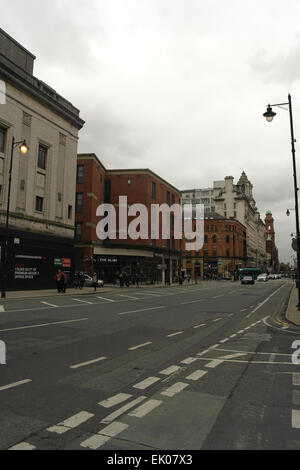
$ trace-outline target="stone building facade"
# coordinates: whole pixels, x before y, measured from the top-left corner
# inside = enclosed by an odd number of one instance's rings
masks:
[[[13,159],[9,225],[9,254],[10,272],[9,287],[22,289],[53,286],[53,275],[58,265],[69,270],[72,263],[74,235],[75,211],[75,193],[77,158],[78,132],[84,125],[78,109],[53,89],[33,75],[35,57],[0,28],[0,79],[5,95],[0,103],[0,240],[3,244],[5,235],[4,227],[7,206],[9,174],[13,136],[16,142],[26,140],[29,150],[28,155],[21,155],[17,146],[14,150]]]
[[[260,267],[263,271],[266,267],[266,234],[265,225],[261,218],[253,196],[253,186],[248,179],[247,175],[243,172],[237,184],[234,184],[234,178],[231,176],[225,178],[225,187],[220,191],[219,195],[215,198],[216,206],[216,212],[225,217],[233,217],[246,227],[247,235],[247,267]]]
[[[266,212],[265,222],[267,239],[266,242],[266,250],[268,255],[267,268],[269,272],[276,273],[280,271],[280,266],[278,254],[278,250],[276,245],[275,236],[274,220],[271,210]]]

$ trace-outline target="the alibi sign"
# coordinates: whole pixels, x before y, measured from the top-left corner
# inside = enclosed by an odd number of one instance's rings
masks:
[[[0,341],[0,365],[6,365],[6,343],[5,345],[4,341]]]

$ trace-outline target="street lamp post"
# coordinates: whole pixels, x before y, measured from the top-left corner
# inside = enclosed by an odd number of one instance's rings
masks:
[[[3,251],[1,255],[1,262],[2,260],[1,267],[2,274],[1,291],[1,297],[2,299],[6,298],[7,283],[8,251],[9,226],[9,221],[10,199],[11,191],[12,175],[13,163],[14,149],[19,146],[20,151],[23,155],[27,154],[29,149],[27,145],[25,140],[16,142],[14,137],[12,138],[11,153],[10,165],[9,174],[9,181],[8,190],[7,205],[6,216],[5,233],[4,240]]]
[[[272,107],[273,106],[281,107],[288,106],[290,119],[291,143],[292,148],[293,170],[294,185],[295,207],[296,222],[297,244],[297,273],[296,286],[298,289],[298,302],[297,309],[300,310],[300,238],[299,217],[298,194],[299,189],[297,182],[296,164],[295,153],[295,143],[293,119],[291,95],[289,93],[288,98],[288,103],[283,103],[268,105],[267,111],[264,115],[268,122],[272,122],[274,117],[277,115],[273,112]]]

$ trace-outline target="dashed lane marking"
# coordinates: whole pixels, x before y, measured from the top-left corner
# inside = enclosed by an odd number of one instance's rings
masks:
[[[210,368],[215,368],[224,362],[225,361],[217,359],[210,362],[210,363],[205,365],[205,367]]]
[[[132,397],[132,395],[121,393],[99,403],[99,405],[105,408],[111,408],[127,400]]]
[[[94,435],[80,444],[81,447],[88,448],[95,450],[101,447],[110,440],[118,435],[130,426],[119,422],[114,422],[99,432],[98,434]]]
[[[109,415],[101,421],[101,423],[106,424],[108,424],[116,420],[117,418],[136,406],[140,404],[142,402],[148,398],[145,396],[141,396],[125,405],[119,409]]]
[[[71,323],[79,322],[88,320],[88,318],[81,318],[83,319],[72,320],[56,322],[28,326],[13,328],[0,330],[0,332],[6,332],[22,330],[37,328],[45,327]]]
[[[128,414],[130,416],[138,418],[142,418],[162,404],[162,401],[158,400],[153,400],[154,399],[147,401],[147,402],[139,407],[135,410]]]
[[[180,382],[177,383],[173,385],[169,388],[162,392],[160,394],[168,397],[173,397],[182,391],[190,385],[188,384]]]
[[[199,370],[196,371],[192,374],[187,377],[186,376],[186,380],[198,381],[201,378],[207,374],[207,371]]]
[[[5,312],[5,309],[3,305],[0,305],[0,312]]]
[[[151,308],[143,309],[132,311],[124,312],[118,314],[120,315],[124,315],[128,314],[139,313],[144,312],[158,310],[167,308],[164,306],[160,306],[162,307],[155,307]]]
[[[151,386],[152,385],[160,381],[162,379],[155,377],[150,377],[148,378],[134,386],[133,388],[139,389],[140,390],[144,390]]]
[[[18,387],[32,382],[32,380],[31,379],[27,379],[25,380],[24,380],[10,384],[3,386],[0,387],[0,391],[2,391]]]
[[[75,299],[76,298],[72,299],[72,300],[77,302],[86,304],[91,305],[93,305],[93,303],[88,301],[86,301],[79,299]]]
[[[103,300],[107,302],[115,303],[115,300],[109,299],[110,298],[98,297],[100,296],[96,297],[101,300]]]
[[[222,359],[231,359],[244,356],[247,354],[245,353],[237,353],[229,355],[227,355],[220,358]]]
[[[185,332],[181,331],[179,332],[174,333],[166,336],[169,338],[171,338],[176,336],[181,335]]]
[[[170,367],[160,372],[161,375],[165,375],[167,376],[172,374],[180,370],[182,368],[178,366],[170,366]]]
[[[134,351],[138,349],[140,349],[147,346],[152,344],[152,342],[146,342],[148,343],[141,344],[131,348],[129,348],[130,351]]]
[[[190,357],[180,362],[183,364],[188,365],[189,365],[193,363],[198,360],[198,358]]]
[[[95,415],[84,411],[81,412],[71,417],[55,426],[52,426],[47,429],[48,432],[59,434],[63,434],[69,431],[70,430],[75,428],[84,423],[93,417]]]
[[[26,442],[22,442],[24,443],[20,443],[8,449],[8,450],[19,451],[25,451],[32,450],[36,449],[36,447]]]
[[[206,326],[206,324],[203,324],[195,326],[194,325],[193,329],[196,329]]]
[[[293,373],[293,385],[295,386],[299,386],[300,384],[300,373]]]
[[[56,305],[45,302],[40,302],[43,304],[54,308],[58,308],[58,306]]]
[[[103,361],[107,359],[106,357],[102,357],[89,361],[75,365],[69,367],[72,369],[77,369],[90,365]]]
[[[201,300],[197,300],[186,302],[181,303],[181,305],[186,305],[202,302],[206,300],[207,299],[199,299]]]
[[[125,295],[118,294],[119,297],[128,298],[128,299],[137,300],[141,300],[141,299],[136,297]]]
[[[293,409],[292,412],[292,427],[298,429],[300,428],[300,410]]]

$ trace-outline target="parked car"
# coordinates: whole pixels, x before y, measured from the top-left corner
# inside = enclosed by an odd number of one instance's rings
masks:
[[[84,282],[86,287],[93,287],[94,285],[92,277],[87,274],[84,274]],[[104,287],[104,281],[102,280],[98,280],[98,287]]]
[[[268,275],[266,274],[260,274],[257,279],[258,282],[267,282],[268,280]]]
[[[241,284],[253,284],[254,286],[255,282],[255,281],[253,277],[251,276],[244,276],[241,280]]]

